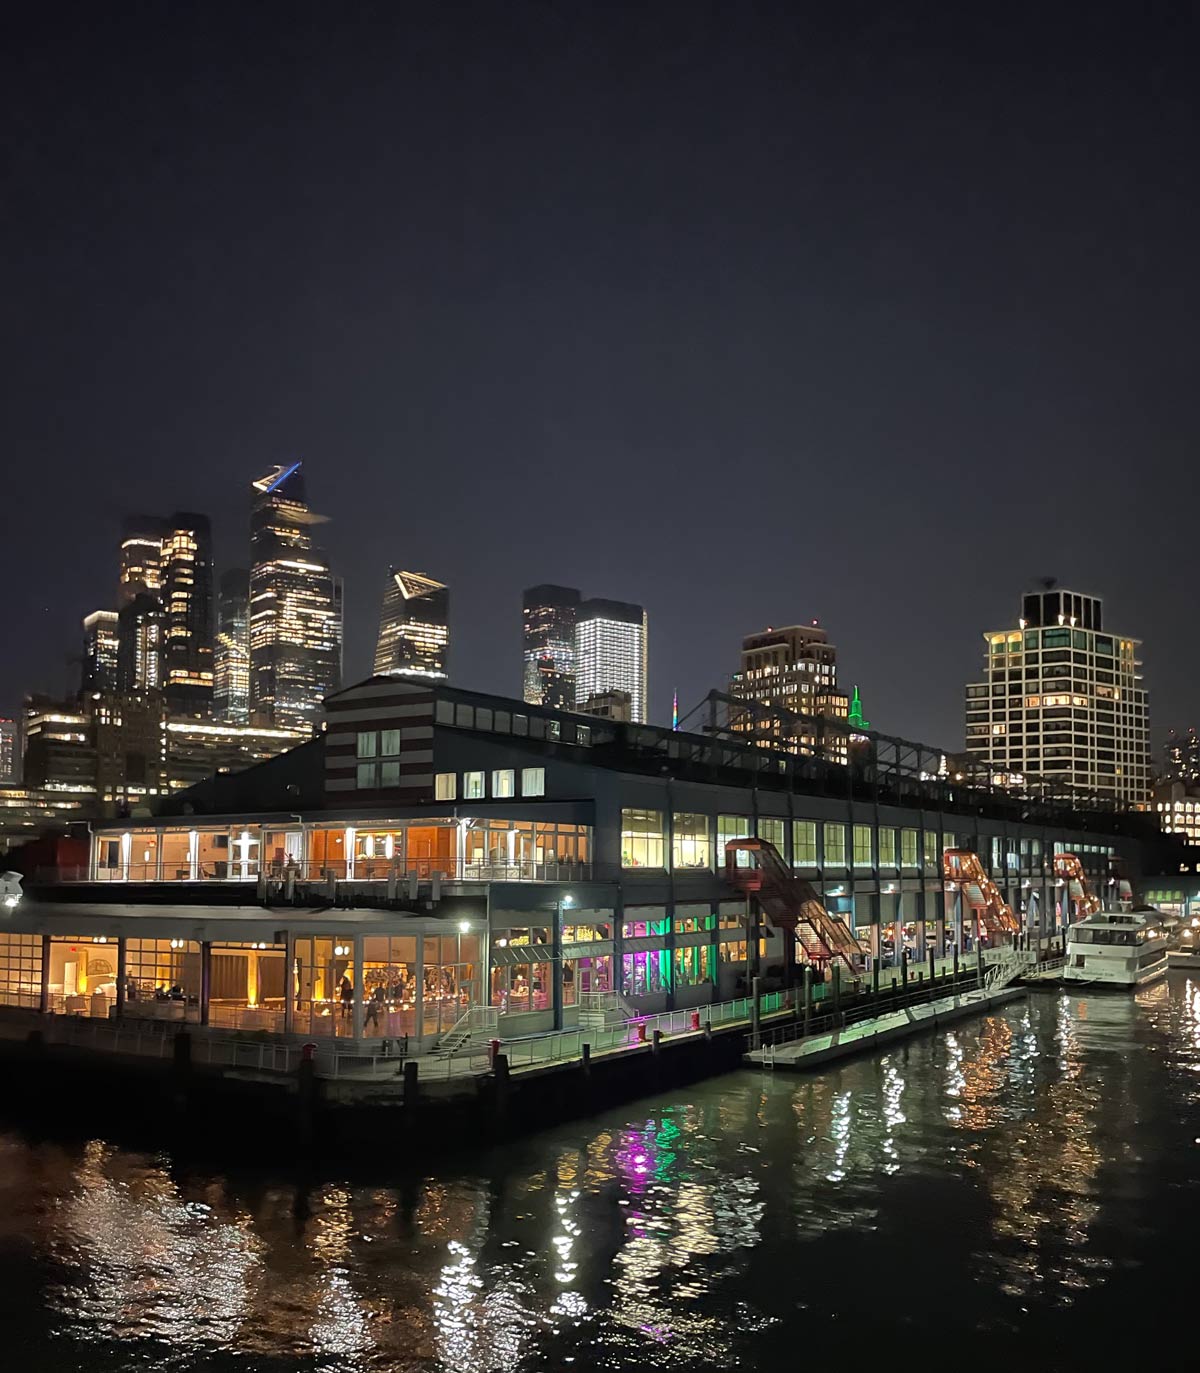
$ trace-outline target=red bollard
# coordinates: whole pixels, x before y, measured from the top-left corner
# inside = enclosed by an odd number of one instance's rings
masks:
[[[317,1047],[315,1043],[310,1042],[302,1045],[301,1049],[302,1055],[302,1060],[307,1061],[313,1061]]]
[[[701,1029],[700,1020],[700,1014],[698,1010],[691,1012],[691,1029],[693,1032],[697,1032]]]
[[[490,1061],[494,1064],[497,1056],[500,1052],[501,1042],[498,1038],[490,1040]]]
[[[638,1022],[637,1027],[637,1036],[638,1042],[643,1043],[646,1041],[646,1027],[644,1022]]]

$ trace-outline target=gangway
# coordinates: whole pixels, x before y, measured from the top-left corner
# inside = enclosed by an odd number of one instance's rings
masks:
[[[964,849],[946,849],[943,854],[943,876],[947,882],[956,884],[962,894],[964,903],[978,912],[980,922],[994,944],[1001,935],[1019,933],[1020,922],[984,868],[978,856],[972,851]]]
[[[1068,853],[1059,853],[1054,856],[1054,870],[1057,877],[1064,880],[1068,896],[1085,915],[1098,913],[1102,907],[1101,899],[1091,892],[1081,861],[1076,854]]]
[[[836,959],[856,978],[859,974],[859,966],[864,950],[844,921],[826,909],[811,884],[793,873],[771,842],[758,838],[728,840],[725,850],[726,876],[731,885],[756,896],[769,921],[778,928],[793,932],[803,948],[807,960],[819,966]],[[738,854],[746,854],[749,861],[745,866],[739,864]]]

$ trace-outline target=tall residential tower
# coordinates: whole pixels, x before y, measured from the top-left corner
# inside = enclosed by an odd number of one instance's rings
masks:
[[[838,689],[836,649],[828,640],[827,631],[815,624],[770,628],[743,639],[740,667],[731,680],[730,694],[740,700],[756,703],[765,710],[731,715],[731,729],[753,733],[760,744],[802,754],[822,745],[827,755],[840,760],[846,757],[846,734],[840,730],[815,732],[790,718],[795,715],[847,720],[849,703],[846,694]]]
[[[1119,803],[1136,804],[1149,800],[1151,779],[1147,695],[1142,680],[1139,641],[1105,630],[1101,598],[1047,586],[1025,595],[1016,627],[985,633],[984,677],[966,687],[966,748],[1005,776],[1030,774],[1069,785]]]
[[[523,694],[525,702],[569,710],[575,707],[575,628],[581,598],[578,589],[543,583],[523,592]]]
[[[630,717],[634,723],[645,722],[647,705],[647,615],[643,606],[602,599],[580,601],[577,611],[574,640],[574,697],[578,703],[614,690],[627,692],[630,697]]]
[[[316,733],[321,724],[323,699],[340,685],[342,648],[342,591],[312,533],[314,525],[323,521],[307,507],[300,462],[278,467],[252,483],[249,634],[250,638],[250,711],[255,723]]]
[[[217,628],[214,659],[214,715],[220,722],[243,725],[250,721],[249,573],[246,569],[229,569],[220,576],[218,595]]]

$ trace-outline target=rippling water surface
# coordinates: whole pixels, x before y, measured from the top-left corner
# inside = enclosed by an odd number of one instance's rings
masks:
[[[1146,1353],[1147,1330],[1188,1312],[1200,1218],[1200,982],[1176,977],[1136,996],[1037,994],[997,1015],[809,1079],[743,1072],[470,1156],[433,1171],[310,1181],[201,1172],[96,1140],[74,1146],[0,1132],[0,1317],[6,1365],[13,1368],[433,1370],[758,1368],[830,1357],[851,1368],[879,1360],[910,1366],[1104,1367]],[[1160,1367],[1193,1366],[1173,1345],[1153,1355]]]

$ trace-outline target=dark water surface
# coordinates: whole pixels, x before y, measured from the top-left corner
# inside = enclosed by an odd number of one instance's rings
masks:
[[[429,1169],[426,1173],[296,1179],[207,1173],[105,1143],[63,1144],[0,1131],[0,1348],[9,1369],[614,1370],[826,1366],[1091,1368],[1196,1366],[1189,1325],[1200,1214],[1200,981],[1178,975],[1138,995],[1038,993],[996,1015],[809,1079],[745,1071]],[[1178,1338],[1146,1340],[1163,1325]]]

